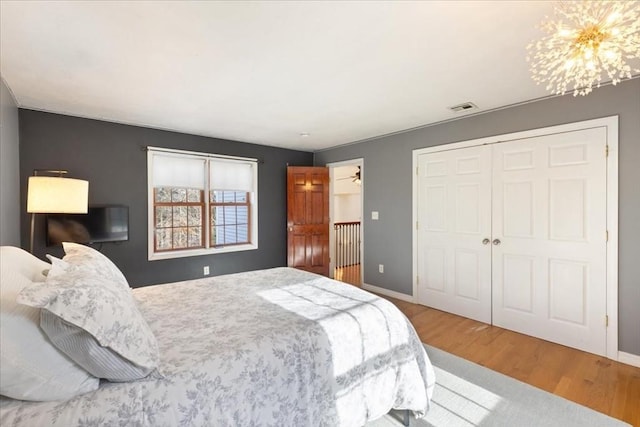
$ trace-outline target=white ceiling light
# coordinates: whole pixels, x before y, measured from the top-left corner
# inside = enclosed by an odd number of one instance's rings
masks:
[[[614,85],[624,78],[631,78],[633,73],[640,72],[640,1],[568,1],[559,3],[555,10],[555,20],[548,20],[542,23],[541,27],[548,35],[535,43],[531,43],[527,48],[532,56],[526,58],[530,62],[533,79],[538,83],[547,83],[546,89],[558,94],[564,94],[569,86],[573,84],[573,95],[585,95],[591,92],[594,85],[600,87],[601,82],[610,80]]]

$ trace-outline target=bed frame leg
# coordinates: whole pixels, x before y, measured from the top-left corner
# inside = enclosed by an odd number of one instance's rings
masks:
[[[410,423],[409,410],[404,410],[403,413],[403,425],[407,427],[409,427]]]
[[[401,422],[403,426],[408,427],[410,426],[410,411],[408,410],[391,410],[389,413],[390,416]]]

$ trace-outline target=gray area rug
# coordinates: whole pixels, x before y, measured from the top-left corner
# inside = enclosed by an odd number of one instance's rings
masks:
[[[523,427],[528,426],[542,426],[583,427],[587,426],[610,427],[630,426],[625,423],[570,401],[501,374],[438,349],[425,345],[428,354],[435,368],[436,376],[436,385],[430,411],[424,419],[418,420],[411,417],[410,425],[414,427],[495,426]],[[397,427],[403,425],[391,415],[387,415],[381,419],[368,423],[366,427]]]

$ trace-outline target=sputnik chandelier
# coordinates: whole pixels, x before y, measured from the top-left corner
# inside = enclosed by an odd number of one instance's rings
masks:
[[[554,20],[547,18],[540,28],[548,34],[539,41],[531,43],[527,48],[528,52],[527,61],[531,63],[532,79],[538,84],[547,83],[546,89],[558,94],[564,94],[569,86],[573,86],[573,96],[586,95],[592,91],[594,85],[599,88],[601,83],[610,81],[613,85],[640,72],[640,1],[562,1],[556,7]]]

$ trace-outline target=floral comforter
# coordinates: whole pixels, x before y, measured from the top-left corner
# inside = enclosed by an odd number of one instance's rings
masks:
[[[422,345],[410,323],[391,303],[354,287],[312,274],[288,268],[277,268],[134,289],[133,293],[141,311],[157,338],[160,350],[160,370],[163,377],[124,383],[103,382],[98,390],[63,402],[24,402],[0,398],[0,423],[3,427],[18,426],[360,426],[387,413],[391,408],[412,410],[418,416],[425,415],[435,382],[433,370]]]

